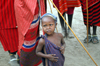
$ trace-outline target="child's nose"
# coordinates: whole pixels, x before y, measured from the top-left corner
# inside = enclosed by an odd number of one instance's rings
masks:
[[[50,26],[47,26],[47,29],[50,29]]]

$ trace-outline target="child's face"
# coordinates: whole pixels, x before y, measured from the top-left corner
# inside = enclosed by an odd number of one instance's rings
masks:
[[[47,17],[43,17],[42,20],[42,27],[44,32],[48,35],[52,35],[54,33],[55,27],[56,26],[54,21],[53,18],[52,18],[48,16]]]

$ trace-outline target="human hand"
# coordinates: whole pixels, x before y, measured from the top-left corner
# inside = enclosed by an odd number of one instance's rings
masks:
[[[48,59],[53,62],[57,62],[58,61],[58,57],[54,57],[57,55],[55,54],[48,54]]]
[[[64,54],[65,48],[64,46],[59,47],[62,48],[60,50],[62,54]]]

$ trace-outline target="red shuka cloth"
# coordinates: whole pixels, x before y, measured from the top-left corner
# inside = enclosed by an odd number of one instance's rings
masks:
[[[0,29],[0,40],[3,47],[5,51],[10,51],[12,53],[18,51],[18,32],[17,28],[12,28],[8,29]]]
[[[24,41],[24,37],[27,32],[30,25],[34,18],[35,17],[33,17],[35,13],[35,9],[37,4],[37,0],[15,0],[15,13],[18,27],[19,33],[19,49],[23,48],[22,47],[22,45]],[[44,0],[40,0],[41,16],[42,15],[45,13],[45,9]]]
[[[59,0],[59,9],[62,14],[67,11],[67,8],[72,7],[77,7],[81,6],[81,4],[79,0]]]
[[[92,1],[89,0],[88,14],[88,25],[91,26],[100,26],[100,1],[93,0],[95,1],[91,0]],[[84,21],[84,24],[87,25],[87,12],[86,8],[83,7],[86,5],[86,1],[85,3],[84,0],[81,0],[82,5],[82,9]],[[94,4],[94,2],[95,2],[95,3]]]
[[[18,32],[16,26],[17,25],[16,22],[14,8],[14,1],[16,0],[0,0],[0,38],[1,44],[2,44],[5,51],[16,52],[18,49]]]
[[[54,3],[63,15],[63,13],[68,11],[66,10],[70,7],[77,7],[81,6],[81,4],[79,0],[53,0]]]
[[[11,28],[16,28],[16,24],[17,26],[15,18],[14,5],[14,0],[0,0],[0,29]]]
[[[99,0],[88,0],[88,7],[90,7],[97,3]],[[82,7],[85,11],[86,7],[86,0],[80,0],[82,5]]]

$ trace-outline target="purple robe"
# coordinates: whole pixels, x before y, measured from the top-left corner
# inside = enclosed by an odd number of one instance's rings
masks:
[[[59,47],[51,42],[44,36],[41,37],[45,39],[45,45],[46,53],[49,54],[56,54],[55,58],[56,57],[59,57],[57,62],[53,62],[49,60],[46,62],[48,62],[48,66],[64,66],[64,64],[65,58],[63,54],[61,54],[60,47]],[[43,59],[43,66],[45,66],[45,59]]]

